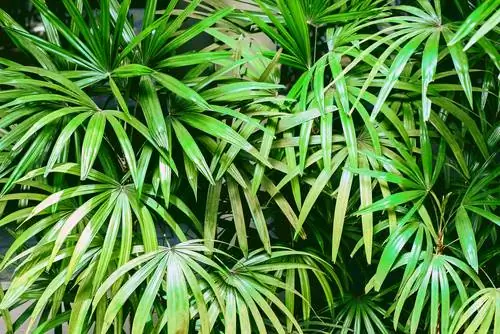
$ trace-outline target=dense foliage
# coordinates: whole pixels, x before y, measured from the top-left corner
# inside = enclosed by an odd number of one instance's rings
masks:
[[[0,270],[15,269],[9,288],[0,292],[0,311],[9,334],[23,326],[30,334],[69,326],[69,333],[121,333],[128,327],[132,333],[390,333],[500,333],[499,244],[500,167],[497,154],[500,136],[499,46],[500,1],[268,0],[240,0],[146,1],[142,24],[135,28],[130,13],[131,0],[99,0],[96,6],[86,0],[61,0],[64,11],[55,11],[42,0],[31,0],[45,27],[42,35],[33,34],[0,9],[0,22],[5,32],[30,60],[0,59],[0,223],[15,239],[1,260]],[[31,305],[15,320],[9,311],[24,303]]]

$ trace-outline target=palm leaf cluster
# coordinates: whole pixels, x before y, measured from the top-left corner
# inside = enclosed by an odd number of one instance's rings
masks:
[[[1,259],[0,271],[14,270],[9,287],[0,291],[0,310],[7,333],[20,332],[43,333],[68,327],[69,333],[350,333],[484,333],[500,331],[500,277],[498,231],[500,223],[499,111],[499,0],[468,1],[300,0],[236,0],[146,1],[143,20],[137,28],[130,14],[131,0],[61,0],[64,16],[42,0],[31,0],[45,28],[41,36],[32,33],[0,9],[0,24],[12,42],[27,55],[28,62],[0,58],[0,227],[12,234],[14,240]],[[13,318],[10,311],[28,305],[19,317]]]

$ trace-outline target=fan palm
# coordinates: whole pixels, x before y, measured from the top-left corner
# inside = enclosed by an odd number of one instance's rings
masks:
[[[27,55],[29,62],[0,58],[0,226],[15,237],[0,261],[0,271],[13,270],[9,288],[0,290],[0,312],[7,334],[22,331],[40,333],[69,326],[70,333],[147,333],[348,333],[429,332],[442,333],[498,331],[498,240],[500,193],[498,158],[499,124],[498,0],[476,2],[352,0],[238,0],[146,1],[142,23],[133,24],[130,0],[102,0],[96,5],[86,0],[63,0],[58,8],[43,0],[31,0],[44,28],[42,36],[33,33],[0,8],[0,24],[13,43]],[[16,320],[10,311],[23,304],[28,306]],[[193,48],[202,36],[210,42]]]

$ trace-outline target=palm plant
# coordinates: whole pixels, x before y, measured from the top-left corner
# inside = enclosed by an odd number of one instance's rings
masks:
[[[67,325],[70,333],[195,333],[387,333],[392,332],[467,333],[500,331],[498,244],[500,192],[498,159],[499,121],[498,1],[287,0],[236,0],[146,1],[142,25],[135,27],[130,16],[131,1],[100,0],[97,7],[87,0],[62,0],[65,15],[56,12],[43,0],[31,0],[44,25],[44,36],[33,35],[1,9],[0,22],[4,32],[30,59],[28,63],[0,58],[0,183],[0,223],[15,239],[1,258],[0,270],[14,269],[9,288],[0,290],[0,312],[7,333],[59,331]],[[200,36],[211,41],[193,50],[189,49]],[[14,320],[10,311],[23,304],[28,307]]]

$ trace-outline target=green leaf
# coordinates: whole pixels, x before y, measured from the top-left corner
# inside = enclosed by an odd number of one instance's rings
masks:
[[[49,330],[57,328],[62,325],[66,323],[70,320],[71,311],[67,311],[57,315],[57,316],[38,325],[38,327],[31,333],[36,334],[43,334],[49,331]]]
[[[13,18],[3,10],[0,8],[0,21],[6,32],[14,43],[19,47],[25,50],[37,60],[43,68],[52,70],[56,70],[57,68],[48,55],[43,49],[38,46],[25,35],[30,36],[22,26],[15,22]],[[18,33],[20,32],[24,34]]]
[[[220,10],[200,21],[184,31],[175,38],[165,45],[162,51],[164,54],[169,52],[175,50],[189,41],[203,32],[208,28],[214,24],[233,11],[233,8],[229,7]]]
[[[219,63],[220,61],[227,60],[231,59],[233,52],[229,51],[212,51],[208,52],[198,52],[186,54],[182,54],[169,57],[159,62],[156,68],[171,67],[175,68],[178,67],[190,66],[194,65],[203,64],[207,62]]]
[[[383,283],[400,252],[404,246],[416,231],[418,226],[417,224],[411,224],[401,227],[390,236],[389,240],[382,253],[374,278],[375,282],[374,281],[375,290],[378,291]]]
[[[371,212],[361,216],[362,222],[363,238],[366,257],[368,264],[371,264],[373,243],[373,215]],[[360,197],[361,207],[366,207],[372,204],[372,184],[371,177],[366,175],[359,175],[359,181]],[[368,165],[368,161],[366,158],[360,157],[359,165],[363,167]]]
[[[71,279],[81,258],[86,252],[91,243],[112,212],[115,205],[118,194],[116,192],[109,195],[109,200],[98,209],[96,211],[80,234],[67,268],[66,283],[68,283]]]
[[[62,163],[60,164],[56,164],[49,172],[56,173],[62,173],[71,175],[80,176],[80,165],[75,163]],[[95,170],[91,170],[88,175],[89,180],[95,181],[103,183],[110,185],[120,185],[117,181],[110,177],[102,173]],[[46,168],[39,168],[30,171],[22,178],[18,180],[18,183],[23,182],[44,174]]]
[[[50,268],[54,261],[59,251],[63,245],[66,241],[68,236],[71,232],[84,218],[88,214],[95,209],[111,196],[111,191],[106,191],[92,198],[87,201],[72,213],[65,221],[63,225],[57,234],[47,268]],[[95,215],[95,220],[101,220],[100,216],[106,214],[105,207],[101,207],[102,211]]]
[[[118,103],[118,104],[126,114],[129,114],[127,103],[124,98],[120,91],[119,87],[116,84],[110,75],[109,80],[109,84],[112,92],[116,99]]]
[[[216,235],[217,224],[218,216],[217,217],[220,199],[220,194],[222,186],[222,180],[218,180],[214,185],[209,185],[207,196],[207,199],[205,211],[204,232],[203,233],[205,244],[209,252],[209,254],[214,251],[214,243]]]
[[[465,333],[471,333],[475,332],[480,333],[486,333],[493,329],[494,333],[499,327],[500,323],[498,318],[500,294],[498,289],[492,288],[486,288],[478,291],[473,295],[464,303],[462,305],[453,318],[452,324],[449,332],[454,334],[462,331]]]
[[[272,119],[268,119],[267,129],[270,131],[264,133],[261,145],[260,151],[261,155],[267,159],[269,155],[272,145],[274,137],[274,133],[276,128],[276,121]],[[264,175],[265,170],[265,166],[261,164],[257,164],[255,168],[254,174],[252,180],[252,184],[251,188],[253,193],[256,194],[260,187],[261,182]]]
[[[167,305],[168,333],[187,334],[189,327],[189,299],[186,281],[181,267],[176,256],[171,256],[168,260],[167,283]]]
[[[138,181],[138,175],[137,164],[135,156],[135,153],[129,138],[126,132],[120,123],[113,116],[108,114],[106,117],[113,129],[120,145],[122,149],[123,154],[126,161],[134,182],[137,187]]]
[[[345,76],[341,76],[337,81],[335,85],[336,89],[336,94],[341,102],[339,106],[343,108],[344,112],[349,113],[349,95],[347,89],[347,84]],[[330,54],[328,59],[329,61],[328,63],[330,67],[333,76],[335,77],[340,76],[342,71],[341,62],[341,58],[342,58],[340,54]]]
[[[412,311],[410,325],[410,330],[412,334],[417,333],[419,321],[420,321],[420,316],[422,312],[425,300],[427,293],[427,287],[429,283],[430,278],[434,268],[433,264],[431,264],[428,269],[422,281],[418,290],[416,298],[414,307]]]
[[[182,147],[184,152],[191,161],[196,165],[198,169],[209,181],[212,185],[215,182],[213,178],[209,167],[201,151],[193,138],[189,132],[182,124],[174,118],[171,119],[173,128],[178,140]]]
[[[115,318],[117,314],[123,307],[126,301],[137,288],[158,266],[162,261],[166,261],[162,255],[157,255],[142,267],[127,280],[127,281],[120,289],[113,298],[107,307],[104,319],[104,323],[102,329],[101,334],[105,334]],[[98,299],[94,298],[93,306],[95,304]]]
[[[348,203],[350,196],[349,196],[351,189],[353,179],[353,175],[349,170],[344,170],[341,177],[339,186],[337,194],[336,202],[334,212],[333,229],[332,240],[332,259],[335,263],[340,245],[340,244]]]
[[[436,334],[436,330],[438,327],[439,302],[439,283],[440,267],[432,267],[431,280],[431,305],[430,326],[431,334]]]
[[[125,42],[129,42],[133,39],[134,35],[133,29],[127,20],[131,0],[123,0],[120,4],[116,1],[112,0],[111,2],[110,11],[111,17],[116,21],[112,45],[116,48],[112,54],[112,59],[117,56],[116,53],[118,51],[117,47],[119,43],[121,37]],[[115,67],[115,64],[112,65]]]
[[[225,334],[236,334],[237,324],[236,325],[237,316],[236,299],[234,293],[230,289],[227,293],[226,299],[225,320]]]
[[[84,107],[70,107],[66,108],[63,108],[55,111],[43,117],[34,124],[32,126],[16,144],[12,148],[12,150],[16,150],[20,147],[31,137],[38,131],[49,123],[53,122],[57,119],[74,113],[86,111],[88,109]]]
[[[168,207],[170,203],[170,199],[172,180],[172,170],[167,163],[163,158],[159,158],[159,165],[158,169],[160,184],[160,189],[161,189],[165,205],[168,209]]]
[[[15,182],[29,169],[36,163],[41,159],[43,159],[43,155],[45,154],[50,142],[52,139],[52,133],[54,128],[50,126],[44,128],[30,146],[21,159],[12,171],[8,180],[2,189],[0,196],[5,195],[13,187]]]
[[[361,215],[366,213],[379,211],[397,207],[397,206],[414,200],[422,197],[426,195],[426,190],[410,190],[409,191],[405,191],[393,194],[377,201],[368,207],[360,209],[356,213],[357,215]]]
[[[483,217],[500,226],[500,217],[497,215],[488,210],[485,210],[479,207],[470,205],[466,205],[463,207]]]
[[[457,43],[472,32],[476,26],[482,22],[488,15],[495,11],[496,11],[498,15],[498,0],[485,0],[471,13],[461,25],[460,27],[453,36],[448,42],[448,46],[451,46]]]
[[[266,220],[263,213],[259,200],[257,196],[251,192],[248,186],[247,188],[243,189],[244,194],[249,208],[256,228],[261,241],[263,244],[265,250],[269,253],[271,253],[271,245],[269,233]]]
[[[91,276],[88,272],[87,274],[81,283],[76,293],[75,299],[77,300],[75,302],[72,306],[71,317],[70,315],[68,330],[79,332],[84,331],[86,316],[90,309],[92,292],[90,282]],[[93,265],[88,268],[90,269],[94,269]]]
[[[434,73],[435,75],[438,60],[440,32],[436,31],[431,34],[427,41],[423,52],[422,63],[422,101],[423,117],[424,121],[428,121],[430,114],[431,106],[431,102],[429,98],[427,98],[427,93],[429,84],[434,80]]]
[[[483,24],[479,30],[474,34],[464,48],[464,51],[466,51],[479,40],[490,31],[495,28],[500,24],[500,12],[497,8],[497,11],[485,22]]]
[[[193,102],[201,108],[205,110],[209,110],[210,108],[209,104],[194,90],[190,88],[184,84],[180,81],[171,76],[161,73],[157,72],[152,75],[155,80],[168,90],[172,92],[182,98]]]
[[[456,71],[463,89],[471,107],[474,108],[473,101],[472,89],[472,85],[469,70],[468,58],[461,44],[459,43],[448,46],[453,62]],[[442,31],[446,41],[449,43],[451,36],[451,32],[447,29],[445,29]]]
[[[315,69],[313,77],[313,88],[316,101],[318,107],[321,115],[325,114],[325,104],[324,97],[325,99],[323,88],[324,90],[324,75],[326,64],[327,57],[323,57],[315,63]]]
[[[450,306],[450,293],[448,280],[446,276],[446,270],[444,267],[440,267],[439,270],[440,292],[441,292],[441,314],[449,314]],[[441,317],[441,327],[442,331],[447,331],[449,327],[449,323],[450,319],[447,317]]]
[[[476,272],[479,270],[477,248],[474,231],[470,220],[466,210],[463,206],[460,206],[457,211],[455,219],[455,224],[459,238],[460,243],[465,257],[467,261]]]
[[[145,76],[141,78],[139,85],[139,103],[145,116],[149,131],[155,143],[161,147],[166,149],[170,149],[168,145],[167,127],[158,96],[154,85],[151,79]]]
[[[122,212],[124,208],[124,201],[127,200],[125,195],[119,194],[117,198],[113,211],[110,217],[105,237],[103,241],[101,253],[95,269],[94,277],[92,283],[93,289],[95,292],[102,282],[108,270],[108,267],[112,258],[119,229],[121,224]]]
[[[41,219],[37,222],[25,230],[19,235],[16,238],[5,253],[1,263],[0,264],[0,268],[4,268],[6,264],[10,259],[26,242],[57,222],[67,214],[66,212],[60,212]],[[9,216],[5,216],[0,222],[0,226],[3,225],[4,220]],[[27,208],[26,212],[31,212],[31,208]],[[14,216],[12,220],[16,220]]]
[[[433,102],[449,111],[453,116],[457,118],[464,123],[464,126],[468,129],[476,144],[485,159],[487,159],[490,155],[488,148],[484,139],[484,134],[480,130],[473,118],[471,117],[466,109],[457,105],[451,100],[443,98],[432,98]]]
[[[123,113],[118,111],[114,111],[106,110],[105,113],[107,114],[111,114],[115,117],[124,121],[130,125],[141,134],[144,138],[148,140],[149,143],[153,145],[153,146],[160,154],[162,158],[166,160],[168,164],[177,175],[178,173],[176,166],[174,162],[164,149],[160,146],[158,144],[149,133],[148,127],[143,124],[137,119],[132,116],[128,116]],[[166,142],[168,145],[168,138],[166,135]]]
[[[70,120],[60,133],[53,147],[52,152],[46,165],[45,170],[44,177],[48,177],[47,176],[58,160],[68,142],[73,134],[79,126],[81,126],[84,121],[94,113],[90,111],[88,112],[82,113]]]
[[[239,246],[245,256],[248,256],[248,245],[244,214],[240,193],[236,182],[230,175],[227,179],[227,185],[229,197],[230,202],[233,215],[234,222]]]
[[[102,62],[103,60],[100,53],[103,48],[99,49],[96,43],[97,41],[90,36],[90,32],[85,24],[81,15],[74,3],[67,0],[63,0],[65,6],[68,12],[76,22],[81,32],[87,43],[85,43],[80,39],[52,12],[48,8],[43,0],[35,0],[33,3],[41,14],[43,16],[61,33],[70,44],[96,68],[100,69],[104,67]]]
[[[381,109],[382,105],[386,100],[395,84],[405,67],[408,61],[418,47],[422,42],[428,35],[428,33],[421,33],[410,40],[400,51],[392,63],[388,74],[384,84],[379,93],[378,98],[373,108],[371,116],[373,120]]]
[[[147,262],[149,262],[140,269],[142,269],[147,265],[151,263],[153,267],[158,264],[161,259],[160,255],[161,251],[157,251],[140,255],[124,263],[109,275],[103,283],[99,287],[94,296],[92,303],[93,309],[95,309],[101,300],[112,286],[124,275],[130,271],[138,266]],[[139,274],[137,271],[134,275]]]
[[[184,275],[192,293],[195,299],[199,316],[201,327],[200,332],[207,333],[210,331],[210,321],[208,312],[204,298],[199,282],[197,278],[191,269],[186,264],[179,260],[179,264],[181,265]],[[212,283],[208,284],[214,289]]]
[[[190,186],[193,192],[195,199],[196,201],[198,197],[198,170],[196,166],[191,159],[187,156],[185,152],[183,152],[184,161],[184,165],[187,178]]]
[[[463,155],[462,149],[457,141],[457,139],[448,128],[443,120],[435,113],[431,111],[430,119],[429,119],[431,123],[450,147],[461,169],[465,176],[469,177],[469,170],[467,164]]]
[[[330,170],[323,169],[323,170],[314,181],[309,192],[306,197],[303,204],[299,217],[299,221],[296,230],[295,237],[297,237],[298,233],[301,229],[308,215],[316,201],[319,196],[328,182],[329,182],[331,177],[348,155],[346,150],[340,150],[332,159],[332,166]]]
[[[98,112],[98,113],[93,114],[89,121],[82,146],[81,157],[82,157],[81,166],[81,174],[80,179],[84,181],[87,177],[93,165],[98,153],[104,136],[104,132],[106,123],[106,116],[102,113]]]
[[[202,114],[194,113],[183,113],[177,117],[191,126],[209,134],[219,138],[229,143],[234,145],[238,148],[249,153],[266,166],[268,167],[272,167],[265,157],[257,151],[257,149],[250,144],[229,126],[213,118]]]
[[[137,307],[133,321],[132,329],[131,334],[142,334],[144,330],[145,325],[151,318],[151,310],[156,299],[162,283],[164,280],[164,275],[168,265],[170,261],[163,259],[157,266],[150,279]],[[171,266],[168,271],[172,270]],[[166,283],[170,285],[170,282]],[[171,296],[167,297],[171,299]]]
[[[142,24],[142,30],[143,30],[149,26],[154,20],[156,12],[157,6],[157,0],[147,0],[146,3],[144,12],[144,16]]]

